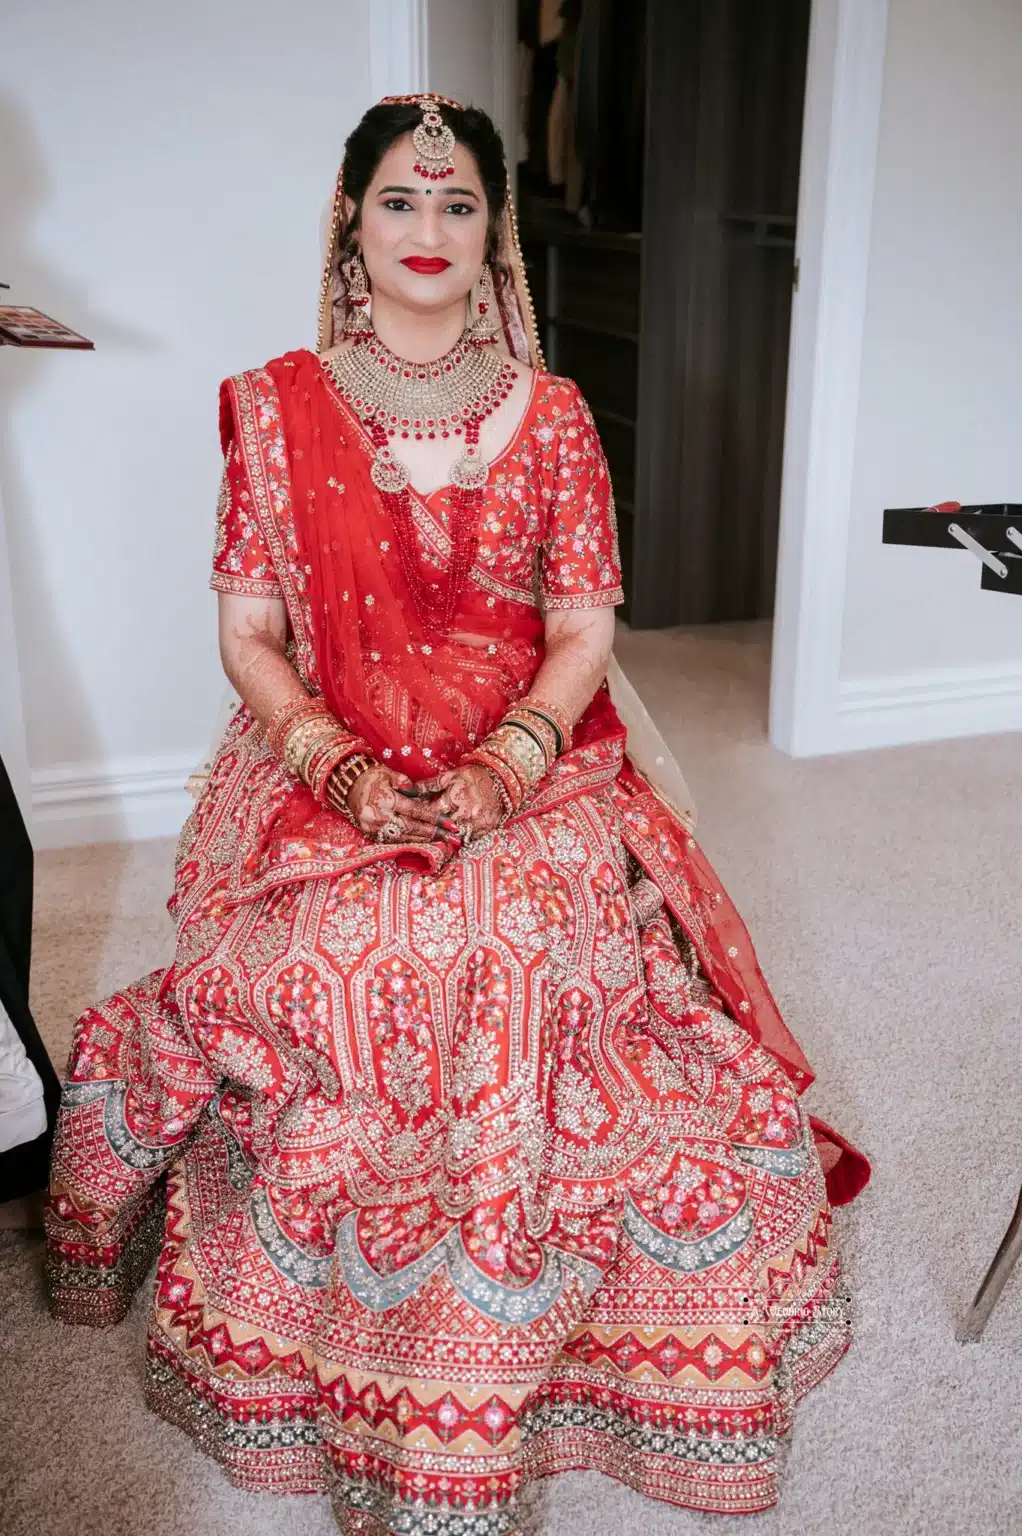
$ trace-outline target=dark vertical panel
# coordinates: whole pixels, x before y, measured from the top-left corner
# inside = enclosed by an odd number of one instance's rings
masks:
[[[726,237],[720,215],[726,203],[731,157],[734,110],[733,8],[740,0],[703,0],[699,7],[698,65],[693,148],[695,159],[690,233],[691,261],[684,370],[686,387],[680,437],[681,459],[678,503],[681,537],[678,602],[683,622],[704,622],[714,618],[714,575],[719,556],[719,511],[722,489],[728,339]]]
[[[607,446],[620,502],[630,622],[639,627],[768,616],[773,605],[794,234],[810,0],[645,0],[645,101],[642,236],[611,232],[617,211],[608,190],[622,181],[621,167],[600,181],[609,160],[601,147],[591,229],[538,207],[522,219],[555,369],[575,377],[591,402]],[[624,49],[608,39],[641,37],[643,7],[624,0],[585,0],[583,15],[596,40],[586,73],[599,132],[612,117],[630,145],[641,137],[625,130],[627,91],[605,89]],[[541,278],[557,267],[556,294]],[[639,268],[637,321],[634,272]]]
[[[809,0],[650,0],[648,84],[633,605],[632,622],[638,627],[764,616],[772,612],[794,230]]]
[[[630,622],[641,629],[677,622],[681,553],[679,517],[679,437],[686,401],[685,359],[688,341],[692,257],[691,216],[696,166],[694,151],[698,74],[699,0],[650,0],[647,9],[646,116],[637,429]]]
[[[728,266],[728,357],[724,435],[724,472],[716,526],[720,531],[715,572],[714,617],[720,619],[768,617],[773,609],[790,315],[792,266],[809,12],[808,0],[740,0],[732,12],[737,89],[729,182],[730,213],[753,215],[753,222],[732,222]]]

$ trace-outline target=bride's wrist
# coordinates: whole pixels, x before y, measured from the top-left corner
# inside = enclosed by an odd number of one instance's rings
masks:
[[[290,700],[275,711],[266,726],[267,742],[294,775],[306,785],[321,804],[331,803],[329,787],[337,775],[348,764],[368,764],[368,745],[360,738],[352,735],[333,714],[324,699],[305,696]],[[358,774],[345,773],[341,781],[345,790]]]
[[[486,741],[462,759],[460,766],[478,766],[486,771],[493,785],[501,807],[501,821],[505,820],[520,808],[528,791],[519,774],[495,751],[488,751]]]
[[[508,710],[496,728],[472,751],[462,759],[463,763],[474,763],[488,770],[497,788],[506,815],[516,812],[544,777],[549,773],[558,757],[571,740],[572,720],[565,710],[528,696]]]
[[[357,826],[356,818],[350,804],[352,791],[355,785],[365,774],[378,765],[373,759],[366,754],[361,752],[347,758],[333,769],[326,782],[325,791],[326,803],[333,809],[344,815]]]

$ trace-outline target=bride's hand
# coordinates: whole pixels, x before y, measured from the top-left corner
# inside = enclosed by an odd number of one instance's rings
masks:
[[[409,798],[400,793],[401,788],[410,787],[412,782],[408,777],[382,764],[376,764],[359,775],[347,796],[347,806],[358,827],[369,837],[394,842],[430,842],[435,836],[438,811],[435,800]]]
[[[467,764],[444,773],[434,781],[434,787],[442,791],[432,802],[439,814],[448,817],[462,832],[464,840],[480,836],[496,828],[503,817],[503,806],[492,775],[487,768],[479,764]]]

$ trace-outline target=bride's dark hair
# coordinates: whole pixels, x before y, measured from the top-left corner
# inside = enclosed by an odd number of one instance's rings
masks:
[[[340,262],[347,261],[355,249],[364,196],[382,159],[393,143],[416,128],[422,120],[422,108],[416,104],[383,103],[369,109],[346,140],[343,167],[344,192],[355,203],[351,217],[341,228],[339,242]],[[495,269],[499,226],[506,202],[507,174],[503,142],[490,116],[475,107],[455,108],[442,104],[439,110],[445,124],[451,128],[457,141],[470,150],[475,159],[486,197],[489,225],[485,258]],[[501,270],[499,280],[509,275]]]

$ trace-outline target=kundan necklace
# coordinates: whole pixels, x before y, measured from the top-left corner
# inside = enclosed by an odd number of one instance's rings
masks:
[[[421,620],[430,630],[449,630],[461,591],[478,548],[480,503],[490,470],[478,450],[480,424],[508,397],[517,372],[489,338],[480,339],[467,330],[449,352],[429,362],[411,362],[396,356],[372,330],[358,333],[349,347],[323,361],[339,394],[358,415],[376,446],[371,476],[394,519],[402,563]],[[408,469],[389,447],[392,439],[445,439],[463,437],[465,449],[452,466],[451,551],[446,574],[437,576],[424,572],[415,541]]]

